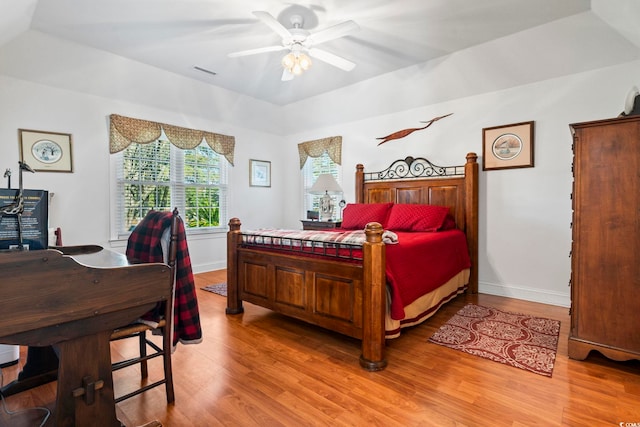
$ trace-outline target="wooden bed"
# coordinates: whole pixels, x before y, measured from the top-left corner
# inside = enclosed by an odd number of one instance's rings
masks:
[[[278,251],[270,252],[243,244],[240,219],[231,218],[227,240],[227,315],[243,313],[243,300],[283,314],[362,340],[361,367],[371,371],[383,370],[387,364],[384,353],[387,298],[385,271],[385,245],[382,241],[383,228],[379,223],[368,223],[365,230],[366,241],[362,246],[362,259],[358,262],[348,262],[338,259],[328,259]],[[356,166],[356,203],[381,203],[426,204],[448,206],[458,228],[465,233],[472,267],[467,273],[465,286],[456,289],[476,293],[478,284],[477,264],[478,258],[478,166],[476,153],[468,153],[465,165],[446,167],[435,166],[426,159],[409,157],[393,162],[389,168],[380,172],[365,172],[362,164]],[[458,294],[453,292],[448,299],[440,301],[440,305]]]

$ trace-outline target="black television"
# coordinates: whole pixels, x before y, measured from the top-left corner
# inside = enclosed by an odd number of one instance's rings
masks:
[[[23,189],[24,205],[24,210],[22,214],[22,241],[24,249],[30,250],[47,249],[48,245],[48,191],[43,190]],[[16,215],[2,215],[0,218],[0,250],[19,249],[18,217]],[[0,189],[0,207],[6,206],[14,202],[19,192],[19,189]]]

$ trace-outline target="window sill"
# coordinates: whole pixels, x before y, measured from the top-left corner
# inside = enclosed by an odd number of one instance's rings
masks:
[[[213,238],[222,238],[226,236],[227,230],[228,229],[220,227],[220,228],[195,229],[191,230],[187,229],[186,232],[188,240],[203,240]],[[126,248],[128,241],[128,235],[120,235],[117,239],[113,239],[109,240],[110,248]]]

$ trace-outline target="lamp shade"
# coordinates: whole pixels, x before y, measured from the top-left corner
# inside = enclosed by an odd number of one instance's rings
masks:
[[[332,174],[320,174],[313,185],[309,191],[312,194],[325,194],[329,193],[332,194],[340,193],[344,192]]]

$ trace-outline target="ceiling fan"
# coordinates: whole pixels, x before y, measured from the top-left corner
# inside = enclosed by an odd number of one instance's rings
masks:
[[[345,71],[351,71],[356,64],[346,59],[322,49],[318,49],[315,45],[339,38],[359,29],[358,25],[353,21],[349,20],[313,33],[303,29],[304,19],[303,15],[295,14],[288,17],[292,27],[288,29],[269,13],[262,11],[254,11],[253,14],[282,38],[282,44],[246,50],[227,54],[231,58],[286,50],[290,51],[282,60],[284,69],[282,77],[283,81],[290,80],[304,71],[311,65],[310,57],[317,59]]]

